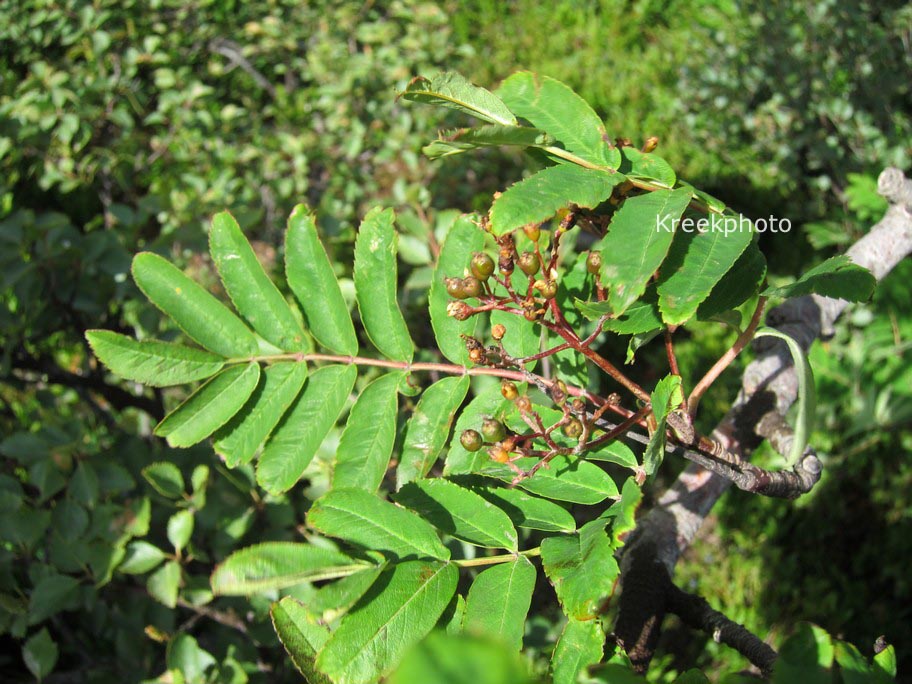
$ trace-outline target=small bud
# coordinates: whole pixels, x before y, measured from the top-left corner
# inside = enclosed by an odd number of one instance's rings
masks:
[[[488,254],[481,252],[474,252],[470,267],[472,274],[481,281],[487,280],[493,273],[495,265],[493,260]]]
[[[528,276],[533,276],[538,272],[540,265],[537,255],[530,251],[526,251],[519,256],[517,263],[520,269]]]
[[[566,385],[562,380],[558,380],[551,388],[551,398],[558,407],[563,406],[566,401],[568,394],[568,390]]]
[[[478,298],[482,293],[483,289],[479,279],[470,276],[462,280],[462,286],[467,297]]]
[[[602,262],[601,253],[598,251],[590,251],[587,257],[586,266],[588,272],[595,275],[599,274]]]
[[[480,433],[475,430],[469,429],[464,431],[463,431],[460,437],[460,443],[468,452],[476,452],[483,446],[483,439]]]
[[[493,418],[487,418],[482,421],[481,432],[486,442],[492,443],[502,441],[506,435],[506,431],[503,423]]]
[[[447,304],[446,310],[447,315],[461,321],[466,320],[471,314],[471,308],[463,302],[459,301],[452,301]]]
[[[498,341],[502,340],[506,333],[506,327],[501,324],[496,324],[492,327],[492,331],[491,333],[493,338]]]
[[[516,385],[508,380],[504,379],[501,384],[501,392],[505,399],[512,401],[518,396],[518,391]]]
[[[544,310],[538,309],[533,308],[535,307],[529,307],[524,310],[524,316],[527,321],[534,322],[540,319]]]
[[[577,398],[572,401],[571,407],[574,412],[583,412],[585,408],[585,404],[583,400]]]
[[[583,433],[583,427],[581,422],[577,418],[573,418],[561,428],[566,436],[572,439],[578,438]]]
[[[473,348],[468,351],[468,356],[469,360],[476,364],[483,364],[486,360],[486,356],[484,350],[479,348]]]
[[[450,277],[444,279],[445,287],[448,295],[457,299],[464,299],[467,295],[462,279],[456,278],[448,278]]]
[[[654,151],[657,147],[659,143],[659,138],[656,136],[651,136],[646,138],[641,149],[642,152],[647,153]]]
[[[532,409],[532,404],[530,399],[526,396],[519,396],[515,401],[515,405],[521,413],[529,413]]]
[[[536,242],[540,239],[541,233],[540,228],[538,224],[528,224],[522,227],[525,234],[531,241]]]

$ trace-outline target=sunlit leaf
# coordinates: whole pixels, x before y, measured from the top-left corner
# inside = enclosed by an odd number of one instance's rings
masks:
[[[272,605],[270,612],[274,630],[297,668],[309,684],[334,684],[331,680],[316,669],[315,662],[317,654],[329,638],[329,628],[317,623],[316,618],[309,615],[302,604],[290,596],[286,596],[280,601]]]
[[[788,298],[812,294],[858,302],[867,300],[871,296],[877,281],[870,271],[852,262],[846,254],[830,258],[806,272],[793,284],[777,288],[768,288],[762,294],[767,297]]]
[[[443,72],[431,78],[418,77],[412,80],[400,95],[404,99],[427,104],[440,105],[454,109],[488,122],[507,126],[516,125],[516,118],[500,98],[483,88],[471,84],[460,74],[453,72]]]
[[[285,242],[286,274],[289,286],[294,293],[304,313],[310,331],[321,345],[337,353],[354,356],[358,353],[358,343],[351,317],[329,259],[318,235],[314,219],[304,205],[296,205],[289,218]]]
[[[517,527],[547,531],[573,531],[576,527],[575,521],[571,513],[560,505],[552,501],[532,495],[515,488],[497,487],[472,487],[473,490],[502,509],[510,518]]]
[[[577,684],[579,677],[590,666],[601,662],[606,637],[598,619],[581,620],[570,618],[562,631],[554,650],[551,662],[551,671],[554,684]]]
[[[512,650],[519,651],[522,645],[526,616],[530,607],[537,572],[526,556],[518,556],[515,561],[496,565],[481,572],[474,580],[467,595],[464,628],[467,633],[482,635],[501,641]]]
[[[259,345],[255,336],[247,326],[221,302],[163,258],[155,254],[144,252],[133,258],[132,272],[135,282],[153,304],[172,319],[188,336],[210,351],[228,358],[250,356],[258,353]]]
[[[482,147],[501,146],[536,147],[544,147],[555,144],[555,139],[539,129],[525,126],[486,125],[478,128],[466,128],[447,133],[441,134],[440,138],[430,143],[423,148],[423,152],[432,159],[461,153]]]

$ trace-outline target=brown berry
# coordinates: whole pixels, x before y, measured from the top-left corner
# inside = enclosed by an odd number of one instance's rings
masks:
[[[556,296],[557,290],[556,284],[552,281],[536,280],[533,287],[540,293],[543,298],[548,299],[552,299]]]
[[[472,258],[470,267],[473,275],[480,280],[487,280],[493,273],[495,265],[493,260],[488,254],[481,252],[475,252]]]
[[[587,257],[586,264],[587,271],[591,274],[597,275],[600,271],[602,262],[601,253],[598,251],[590,251]]]
[[[532,404],[530,399],[526,396],[519,396],[515,401],[515,405],[521,413],[527,413],[532,410]]]
[[[496,324],[492,327],[492,331],[491,333],[493,338],[498,341],[502,340],[506,333],[506,327],[501,324]]]
[[[483,290],[480,280],[471,276],[462,280],[462,286],[467,297],[477,298],[482,294]]]
[[[583,431],[582,423],[577,418],[571,418],[569,422],[562,427],[562,430],[567,437],[574,439],[579,437]]]
[[[510,455],[508,451],[503,448],[499,446],[494,446],[489,449],[488,452],[492,460],[499,463],[505,463],[510,460]]]
[[[515,384],[507,380],[502,380],[501,387],[501,392],[504,398],[511,401],[517,398],[518,394],[517,388]]]
[[[541,233],[539,225],[535,224],[528,224],[523,227],[524,234],[532,241],[537,242],[540,238]]]
[[[533,276],[538,272],[540,265],[537,255],[530,251],[526,251],[519,256],[517,263],[520,269],[528,276]]]
[[[476,452],[483,446],[483,439],[480,433],[475,430],[469,429],[464,431],[463,431],[460,437],[460,443],[468,452]]]
[[[445,278],[444,281],[446,290],[449,295],[457,299],[464,299],[467,295],[463,281],[458,278]]]

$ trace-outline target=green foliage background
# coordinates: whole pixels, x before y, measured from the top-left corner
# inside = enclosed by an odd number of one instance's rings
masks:
[[[211,566],[243,542],[294,539],[306,505],[301,492],[273,498],[254,488],[252,473],[222,470],[208,447],[177,451],[150,437],[151,420],[171,398],[161,391],[141,396],[135,386],[114,387],[90,361],[81,332],[90,327],[160,337],[160,317],[141,301],[127,274],[131,254],[144,248],[168,255],[208,284],[216,281],[204,250],[207,220],[218,210],[231,208],[267,264],[274,263],[285,217],[300,200],[312,205],[335,249],[337,275],[349,279],[354,225],[372,204],[395,206],[402,214],[405,301],[417,312],[430,279],[433,239],[444,209],[481,207],[516,177],[516,162],[497,152],[432,164],[419,151],[443,124],[437,112],[396,101],[395,94],[414,75],[447,67],[489,86],[522,67],[564,80],[594,105],[612,133],[639,142],[648,134],[661,137],[660,152],[686,177],[749,215],[789,217],[796,229],[765,244],[789,270],[770,276],[783,281],[864,233],[883,211],[872,184],[883,165],[911,166],[910,7],[902,2],[554,2],[307,2],[29,2],[5,7],[0,29],[0,418],[0,643],[0,678],[24,680],[22,645],[33,674],[48,664],[91,681],[137,681],[173,666],[191,682],[216,659],[211,676],[222,682],[295,680],[267,621],[268,601],[207,600]],[[832,341],[818,344],[811,356],[820,386],[819,429],[813,440],[826,459],[826,480],[799,505],[732,494],[725,498],[678,575],[723,611],[764,635],[808,618],[863,647],[885,633],[908,668],[912,642],[907,553],[912,403],[908,353],[911,325],[907,264],[884,283],[872,304],[855,307]],[[745,666],[736,656],[683,631],[669,630],[658,677],[696,665],[723,673]],[[731,341],[717,335],[692,338],[680,354],[684,372],[701,372]],[[144,575],[131,542],[140,538],[179,557]],[[703,407],[709,420],[729,402],[738,380],[736,368]],[[198,509],[188,545],[171,519],[189,508]],[[545,647],[556,625],[542,622],[530,641]],[[180,466],[180,480],[154,467],[166,460]],[[189,623],[195,636],[161,642]],[[174,569],[184,584],[178,608]],[[412,330],[427,329],[415,313]]]

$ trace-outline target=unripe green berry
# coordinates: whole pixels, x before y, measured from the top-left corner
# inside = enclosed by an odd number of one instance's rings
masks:
[[[483,290],[480,280],[471,276],[462,280],[462,287],[467,297],[478,297],[482,294]]]
[[[528,224],[522,227],[525,234],[531,241],[536,242],[540,239],[541,232],[539,225],[535,224]]]
[[[463,281],[458,278],[445,278],[444,281],[446,290],[449,296],[459,299],[465,299],[467,295]]]
[[[491,443],[498,442],[504,439],[506,432],[504,425],[498,420],[491,418],[487,418],[483,420],[481,428],[481,433],[485,440],[487,442]]]
[[[533,252],[526,251],[520,255],[517,261],[518,266],[526,275],[531,277],[537,273],[540,266],[538,258]]]
[[[556,296],[557,290],[556,284],[552,281],[536,280],[533,287],[540,293],[543,298],[548,299],[552,299]]]
[[[468,452],[476,452],[483,446],[483,439],[480,433],[475,430],[469,429],[464,431],[463,431],[460,437],[460,443]]]
[[[482,252],[474,252],[470,267],[473,275],[480,280],[484,281],[492,275],[495,267],[493,259],[487,254]]]
[[[597,275],[600,271],[602,260],[600,251],[592,251],[588,254],[586,263],[587,271],[591,274]]]

